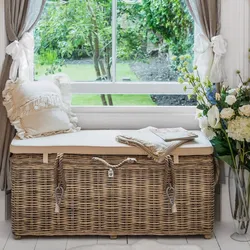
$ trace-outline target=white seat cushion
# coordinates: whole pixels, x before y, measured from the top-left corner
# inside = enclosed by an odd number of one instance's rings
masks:
[[[78,132],[69,134],[61,134],[38,138],[33,138],[25,140],[21,140],[17,137],[13,139],[9,150],[13,153],[60,153],[83,154],[98,154],[102,155],[106,154],[111,155],[146,155],[141,149],[119,143],[115,139],[117,135],[126,134],[127,130],[83,130]],[[193,131],[199,136],[194,140],[184,144],[173,151],[173,155],[209,155],[213,153],[213,148],[210,143],[200,131]]]

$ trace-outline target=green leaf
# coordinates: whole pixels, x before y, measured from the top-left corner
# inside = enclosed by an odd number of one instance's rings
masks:
[[[207,108],[206,107],[204,104],[198,104],[197,107],[197,109],[203,110]]]
[[[221,156],[217,155],[217,159],[218,158],[224,162],[231,166],[233,166],[233,161],[231,155],[227,155]]]
[[[226,141],[221,138],[215,137],[215,138],[211,140],[211,142],[216,152],[216,154],[221,155],[219,156],[230,155],[230,150]]]

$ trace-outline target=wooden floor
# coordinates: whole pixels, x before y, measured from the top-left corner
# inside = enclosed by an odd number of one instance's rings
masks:
[[[139,237],[121,237],[115,240],[111,240],[107,237],[71,237],[49,238],[38,238],[36,237],[24,238],[20,240],[14,240],[11,231],[11,225],[10,221],[4,221],[3,216],[1,216],[0,227],[0,249],[9,250],[58,250],[75,249],[79,246],[83,246],[83,247],[77,249],[83,249],[85,244],[87,246],[95,244],[105,244],[110,243],[114,247],[110,247],[110,250],[116,250],[115,244],[131,244],[139,239],[151,239],[167,245],[182,244],[198,245],[204,250],[250,250],[250,242],[236,242],[230,238],[230,234],[234,231],[233,222],[230,214],[228,200],[227,185],[222,185],[222,216],[221,221],[215,223],[214,236],[211,240],[207,240],[202,237]],[[0,198],[0,204],[2,209],[1,214],[4,213],[3,205],[4,203],[2,195]],[[145,244],[145,249],[149,249],[146,246]]]

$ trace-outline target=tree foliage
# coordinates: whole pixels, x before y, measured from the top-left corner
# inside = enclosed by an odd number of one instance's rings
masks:
[[[142,9],[144,16],[144,25],[156,35],[165,42],[167,51],[171,51],[173,54],[178,55],[184,54],[190,51],[190,48],[192,48],[193,42],[193,22],[191,17],[183,0],[143,0]]]
[[[103,59],[107,60],[105,53],[111,46],[111,40],[112,0],[70,0],[66,1],[58,0],[48,1],[45,12],[36,30],[37,48],[38,54],[42,54],[46,50],[51,50],[56,51],[58,58],[74,58],[76,59],[88,56],[94,56],[95,50],[95,39],[98,39],[98,46],[99,54]],[[122,0],[118,0],[118,25],[117,29],[118,49],[117,53],[119,58],[127,60],[147,56],[147,47],[150,42],[156,46],[165,47],[166,52],[178,55],[190,52],[193,42],[193,23],[183,0],[145,0],[136,2],[133,4],[128,4]],[[121,23],[126,21],[126,25]]]

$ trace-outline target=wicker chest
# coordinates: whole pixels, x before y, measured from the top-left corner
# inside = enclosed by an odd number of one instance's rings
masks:
[[[174,165],[173,170],[175,180],[177,213],[172,213],[171,206],[166,194],[166,189],[171,175],[169,167],[165,164],[159,164],[150,159],[139,149],[120,144],[115,141],[115,137],[120,131],[82,131],[75,134],[57,135],[44,138],[24,140],[14,139],[11,146],[12,158],[12,167],[11,171],[12,179],[12,229],[15,237],[32,235],[45,236],[68,235],[108,235],[112,236],[123,235],[203,235],[208,238],[212,236],[214,216],[214,169],[211,144],[200,134],[196,141],[185,144],[173,152]],[[63,160],[64,174],[67,186],[61,203],[59,212],[55,213],[55,163],[56,153],[64,153]],[[137,159],[136,163],[126,163],[119,167],[112,169],[112,175],[110,175],[110,168],[100,161],[95,161],[92,157],[98,157],[113,165],[118,164],[129,157]]]

